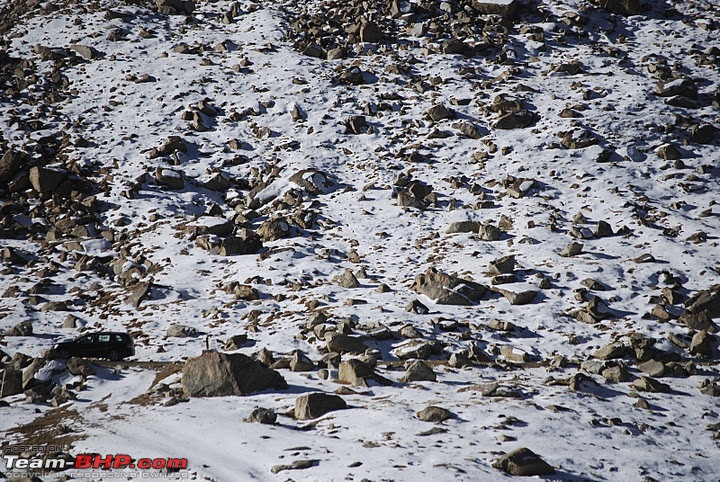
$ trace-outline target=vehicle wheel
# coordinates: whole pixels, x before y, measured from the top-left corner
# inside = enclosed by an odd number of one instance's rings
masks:
[[[122,357],[120,355],[117,351],[113,351],[108,354],[107,358],[112,361],[117,361],[121,360]]]

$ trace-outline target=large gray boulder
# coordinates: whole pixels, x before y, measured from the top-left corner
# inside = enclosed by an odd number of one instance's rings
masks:
[[[190,396],[197,397],[206,397],[236,395],[246,395],[252,393],[271,389],[280,390],[288,389],[287,383],[281,374],[242,354],[229,354],[217,352],[207,352],[196,358],[190,359],[186,362],[182,372],[182,381],[185,392]]]
[[[21,370],[9,368],[6,368],[2,371],[0,371],[0,398],[13,395],[18,394],[23,392],[23,373]]]

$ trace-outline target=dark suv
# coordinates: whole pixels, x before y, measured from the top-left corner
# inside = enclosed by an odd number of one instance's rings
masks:
[[[55,346],[53,351],[56,358],[66,358],[74,356],[81,357],[87,357],[106,358],[114,361],[135,355],[134,343],[131,337],[128,333],[116,332],[97,332],[83,335],[72,341],[59,343]]]

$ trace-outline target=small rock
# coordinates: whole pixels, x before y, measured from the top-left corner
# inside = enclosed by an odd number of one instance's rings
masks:
[[[254,409],[250,416],[245,420],[248,422],[258,423],[272,425],[276,424],[277,414],[271,409],[259,407],[259,408]]]
[[[166,337],[175,337],[182,338],[191,337],[197,335],[197,330],[194,328],[186,325],[176,324],[172,324],[168,329],[166,333]]]

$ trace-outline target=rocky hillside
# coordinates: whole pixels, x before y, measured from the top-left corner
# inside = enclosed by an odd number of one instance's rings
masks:
[[[3,454],[14,444],[68,444],[63,456],[92,453],[189,458],[188,476],[203,480],[498,480],[507,474],[548,476],[553,480],[717,480],[720,430],[717,322],[720,318],[720,42],[718,9],[714,1],[567,0],[251,1],[116,0],[0,2],[0,369]],[[127,331],[135,340],[136,356],[121,364],[55,358],[54,343],[97,330]]]

